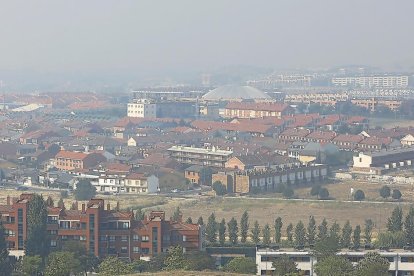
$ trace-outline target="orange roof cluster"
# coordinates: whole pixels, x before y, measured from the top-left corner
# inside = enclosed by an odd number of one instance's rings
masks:
[[[63,158],[67,159],[82,160],[88,156],[88,154],[80,152],[76,152],[61,150],[60,153],[59,151],[55,157],[56,158]]]
[[[204,121],[198,120],[200,121],[193,121],[192,126],[198,129],[206,131],[212,130],[213,131],[217,130],[234,131],[244,132],[259,133],[265,133],[269,131],[273,126],[268,124],[258,124],[253,122],[247,121],[242,121],[238,123],[214,122],[216,121]]]

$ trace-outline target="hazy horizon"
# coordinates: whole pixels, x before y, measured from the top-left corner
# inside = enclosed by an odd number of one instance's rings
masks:
[[[393,1],[356,0],[338,1],[319,0],[261,1],[125,1],[2,1],[0,11],[0,80],[5,75],[18,80],[19,76],[33,76],[47,80],[48,76],[59,79],[78,80],[98,78],[118,79],[141,79],[201,73],[239,64],[274,69],[292,69],[327,68],[349,64],[361,64],[378,67],[388,70],[414,71],[414,56],[411,48],[414,39],[410,32],[414,23],[411,13],[414,8],[414,1],[409,0]]]

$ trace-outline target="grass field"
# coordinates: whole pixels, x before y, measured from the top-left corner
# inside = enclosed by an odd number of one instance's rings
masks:
[[[400,127],[405,127],[414,126],[414,120],[394,119],[385,118],[381,118],[371,117],[373,118],[369,118],[369,121],[370,127],[376,128],[375,127],[391,128]]]

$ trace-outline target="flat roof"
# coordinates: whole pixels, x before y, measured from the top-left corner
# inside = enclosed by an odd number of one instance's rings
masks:
[[[227,156],[233,154],[233,152],[231,151],[222,150],[214,148],[198,148],[194,147],[176,146],[172,146],[172,147],[167,150],[169,151],[182,152],[197,153],[202,154],[217,155],[221,155]]]

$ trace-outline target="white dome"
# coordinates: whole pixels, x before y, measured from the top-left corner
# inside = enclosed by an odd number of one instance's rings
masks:
[[[229,86],[222,86],[212,90],[204,95],[202,98],[208,100],[225,100],[246,99],[270,99],[271,97],[259,90],[253,87],[249,86],[233,86],[227,85]]]

